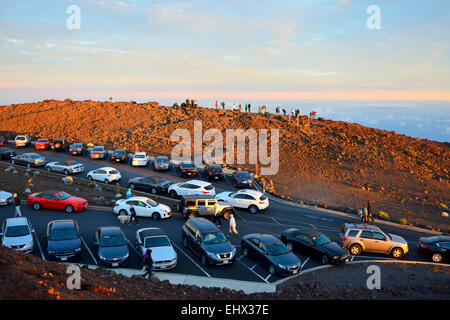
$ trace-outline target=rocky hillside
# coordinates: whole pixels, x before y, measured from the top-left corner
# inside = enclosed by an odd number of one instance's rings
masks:
[[[449,229],[448,218],[440,216],[450,204],[450,144],[420,139],[350,123],[322,119],[312,120],[302,116],[298,124],[281,116],[239,113],[229,110],[224,111],[205,108],[192,108],[176,105],[171,107],[161,106],[157,103],[74,101],[68,99],[64,101],[46,100],[42,102],[0,106],[0,134],[13,138],[16,133],[27,133],[35,137],[66,137],[72,141],[91,142],[105,145],[111,148],[125,147],[134,151],[136,144],[141,150],[156,154],[169,154],[176,143],[169,140],[173,131],[180,128],[188,130],[193,137],[194,121],[202,121],[203,131],[216,127],[225,134],[225,129],[278,129],[280,134],[280,168],[277,175],[265,177],[273,182],[275,193],[283,194],[299,201],[311,201],[337,207],[341,206],[361,208],[370,198],[376,213],[380,211],[387,212],[390,220],[397,221],[403,218],[407,223],[442,230]],[[257,170],[254,165],[242,166],[253,171]]]

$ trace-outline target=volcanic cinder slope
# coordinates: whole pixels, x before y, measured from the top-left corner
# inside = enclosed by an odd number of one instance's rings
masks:
[[[180,106],[161,106],[155,102],[141,103],[129,102],[73,101],[69,99],[64,101],[46,100],[40,102],[0,106],[0,133],[12,138],[19,133],[27,133],[35,138],[42,137],[52,138],[65,137],[71,141],[90,142],[112,148],[124,147],[133,152],[137,144],[139,149],[154,154],[170,154],[177,142],[172,142],[170,138],[175,129],[187,129],[193,137],[195,121],[202,121],[203,132],[213,127],[221,130],[225,138],[225,129],[279,129],[279,140],[280,160],[278,173],[265,178],[273,180],[276,193],[288,195],[297,200],[321,202],[331,205],[362,208],[371,199],[375,213],[379,211],[387,212],[392,220],[397,221],[402,218],[413,224],[443,230],[448,230],[448,218],[440,215],[450,203],[449,181],[450,144],[420,139],[350,123],[322,119],[312,120],[305,116],[300,118],[299,124],[281,116],[242,113],[229,110],[224,111],[207,108],[192,108]],[[255,170],[255,165],[240,165],[240,167]]]

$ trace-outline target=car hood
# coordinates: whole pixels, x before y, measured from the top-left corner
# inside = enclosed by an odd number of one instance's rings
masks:
[[[223,243],[213,244],[203,244],[204,249],[208,252],[218,254],[232,252],[234,248],[228,241],[227,241]]]
[[[405,239],[402,237],[397,235],[391,234],[388,235],[390,236],[392,241],[406,244],[407,243]]]
[[[270,256],[271,259],[274,263],[284,265],[286,266],[291,265],[295,265],[300,263],[300,259],[293,253],[291,252],[286,254],[274,256]]]
[[[105,258],[109,259],[118,258],[122,258],[129,253],[128,248],[126,245],[125,246],[109,247],[100,247],[99,250],[99,255],[100,255]]]
[[[80,238],[74,238],[76,239],[64,240],[58,240],[56,241],[52,240],[48,240],[48,250],[51,251],[61,252],[68,251],[73,251],[76,249],[81,248],[81,242]]]
[[[230,198],[229,195],[233,192],[220,192],[222,193],[218,193],[215,197],[217,199],[226,200],[227,202]]]
[[[0,199],[7,199],[13,196],[11,193],[4,191],[0,191]]]
[[[152,252],[151,254],[153,261],[170,260],[171,260],[177,257],[177,255],[172,246],[164,246],[162,247],[153,247],[151,248]],[[143,248],[143,252],[144,254],[147,248]]]
[[[170,207],[164,204],[159,204],[158,207],[159,211],[164,211],[169,212],[171,211]]]
[[[325,253],[327,253],[331,256],[342,256],[347,254],[348,252],[348,251],[340,246],[335,242],[330,242],[326,244],[320,247],[323,249],[321,250]]]
[[[33,240],[31,233],[30,235],[21,236],[17,237],[3,237],[2,240],[2,244],[6,246],[11,246],[24,245],[28,243]]]
[[[72,203],[83,203],[87,201],[86,199],[79,197],[71,197],[69,198],[65,201]]]

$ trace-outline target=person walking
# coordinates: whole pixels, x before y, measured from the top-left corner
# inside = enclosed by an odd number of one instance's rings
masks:
[[[251,110],[251,105],[249,102],[248,107],[248,111],[250,114]]]
[[[20,217],[22,216],[21,211],[21,200],[17,193],[14,193],[15,212],[15,217]]]
[[[229,217],[229,234],[228,238],[230,238],[233,234],[233,233],[237,235],[238,233],[237,229],[236,228],[236,222],[233,214],[230,214]]]
[[[372,223],[376,223],[375,222],[372,216],[372,206],[370,200],[368,200],[367,211],[367,222],[369,222],[369,218],[372,222]]]
[[[215,104],[215,108],[217,111],[218,107],[218,100],[216,100]]]
[[[276,114],[278,115],[280,112],[280,108],[278,105],[276,109]]]
[[[366,224],[368,221],[368,215],[367,208],[363,208],[362,211],[361,220],[363,224]]]
[[[133,220],[136,222],[136,225],[139,225],[139,223],[137,219],[136,214],[135,207],[134,209],[133,203],[130,203],[130,209],[131,217],[128,223],[128,224],[132,225],[131,224]]]
[[[133,196],[131,190],[131,188],[128,188],[126,194],[126,199],[128,199],[132,197]]]
[[[143,263],[143,268],[141,271],[141,276],[150,280],[153,275],[153,260],[151,256],[152,251],[151,249],[147,249],[145,253],[142,261]]]

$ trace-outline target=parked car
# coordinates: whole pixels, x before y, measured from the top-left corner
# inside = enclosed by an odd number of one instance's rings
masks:
[[[7,139],[3,136],[0,136],[0,147],[6,147],[8,143]]]
[[[170,166],[168,157],[166,156],[159,156],[157,157],[156,157],[153,164],[155,171],[168,170],[169,170]]]
[[[197,169],[194,163],[190,161],[182,161],[179,167],[179,176],[182,177],[196,177],[198,173],[197,170]]]
[[[65,152],[69,150],[70,143],[64,138],[54,138],[51,144],[51,149],[54,151],[61,151]]]
[[[217,164],[211,164],[207,167],[206,172],[206,176],[207,180],[223,180],[224,178],[224,174],[221,165]]]
[[[44,209],[61,210],[65,211],[68,213],[77,212],[86,209],[88,203],[85,199],[78,197],[74,197],[67,193],[63,191],[44,191],[46,192],[34,193],[29,195],[27,201],[27,205],[32,207],[36,210]]]
[[[343,247],[348,249],[352,255],[359,255],[364,251],[369,252],[386,254],[390,255],[394,258],[398,259],[408,252],[408,245],[405,239],[397,235],[384,233],[379,227],[373,225],[357,224],[346,223],[341,227],[340,237]]]
[[[100,260],[99,263],[106,266],[113,267],[122,267],[128,265],[129,261],[129,256],[128,241],[120,227],[114,226],[106,226],[104,227],[100,227],[96,230],[95,235],[95,240],[94,244],[96,248],[96,253]]]
[[[34,241],[33,234],[34,230],[31,225],[30,221],[25,217],[16,217],[14,218],[6,218],[2,225],[0,236],[2,236],[1,244],[4,246],[20,252],[29,253],[33,252],[34,248]]]
[[[0,206],[4,206],[14,203],[13,194],[9,193],[10,192],[2,191],[0,189]]]
[[[136,196],[128,199],[121,199],[116,202],[113,210],[115,214],[126,215],[131,215],[130,210],[130,204],[132,204],[136,212],[136,216],[141,217],[147,217],[155,219],[153,220],[166,219],[172,215],[170,207],[164,204],[160,204],[153,200],[149,198]]]
[[[103,167],[98,169],[92,170],[87,173],[87,177],[89,180],[93,180],[101,182],[103,182],[107,184],[114,182],[118,182],[121,180],[121,176],[120,172],[116,169],[111,167]]]
[[[429,237],[420,237],[418,244],[418,249],[419,253],[429,258],[436,263],[440,263],[446,261],[447,263],[450,259],[450,236],[433,236]]]
[[[150,176],[146,177],[139,177],[133,178],[128,181],[128,187],[132,189],[147,192],[151,192],[152,194],[161,193],[167,193],[168,189],[171,184],[171,182],[162,178],[155,176]]]
[[[153,269],[158,271],[172,269],[177,266],[177,254],[172,245],[172,243],[162,229],[153,227],[148,228],[144,228],[137,230],[136,235],[136,246],[143,257],[147,249],[151,249],[152,251],[151,255],[153,262]]]
[[[69,151],[70,155],[79,155],[83,156],[87,154],[88,152],[86,146],[85,147],[83,143],[74,143],[70,145],[69,146]]]
[[[49,260],[72,261],[81,259],[81,236],[78,225],[76,221],[67,219],[68,220],[58,220],[50,221],[47,226],[47,256]]]
[[[210,195],[215,196],[215,190],[214,186],[210,183],[204,181],[198,180],[189,180],[191,181],[177,183],[170,185],[168,189],[168,192],[173,199],[179,196],[192,195]]]
[[[16,148],[23,147],[29,147],[31,144],[31,140],[29,136],[27,135],[17,135],[15,138],[15,146]]]
[[[259,212],[268,208],[269,204],[269,199],[262,193],[258,191],[250,189],[244,189],[236,192],[223,192],[216,195],[215,197],[219,203],[225,203],[235,208],[248,209],[250,213],[255,214]]]
[[[275,275],[275,274],[282,275],[294,275],[300,272],[301,260],[293,253],[277,238],[272,235],[266,234],[250,234],[245,236],[241,240],[241,248],[244,256],[253,259],[261,265],[269,270],[270,274]]]
[[[46,165],[46,170],[50,172],[58,172],[63,173],[66,175],[79,173],[84,171],[84,165],[75,161],[70,160],[68,161],[57,161],[51,162]]]
[[[116,149],[112,154],[110,158],[112,162],[122,162],[126,163],[127,161],[127,157],[126,150],[124,149]]]
[[[12,149],[5,147],[7,148],[0,148],[0,158],[1,160],[5,159],[9,160],[13,157],[16,156],[16,151]]]
[[[131,165],[134,166],[147,166],[148,164],[148,158],[146,153],[144,152],[135,152],[131,159]]]
[[[27,166],[28,168],[32,167],[36,167],[45,166],[47,163],[47,159],[43,156],[39,154],[35,153],[25,153],[23,154],[22,154],[11,157],[11,163],[14,164]]]
[[[178,210],[183,216],[186,219],[197,217],[211,217],[217,215],[227,220],[229,219],[229,214],[234,212],[231,206],[218,203],[216,199],[212,196],[208,195],[187,195],[181,197],[180,203],[178,205]]]
[[[302,231],[295,228],[291,228],[281,232],[281,240],[287,247],[291,251],[295,250],[304,255],[310,256],[320,260],[323,264],[327,264],[331,263],[335,264],[342,263],[349,263],[350,255],[347,249],[343,248],[336,243],[331,241],[325,234],[317,231]]]
[[[234,186],[237,188],[247,188],[251,189],[253,186],[252,178],[251,177],[248,171],[237,171],[233,173],[234,182]]]
[[[93,159],[102,159],[102,160],[106,159],[106,152],[104,146],[96,146],[92,148],[88,156],[88,158]]]
[[[186,221],[182,228],[182,235],[183,247],[191,249],[193,253],[200,257],[201,264],[205,266],[209,264],[218,265],[229,264],[233,263],[236,253],[236,249],[227,239],[220,229],[210,221],[203,218],[193,218]]]
[[[40,138],[42,139],[38,139],[35,143],[35,149],[36,151],[41,150],[46,150],[50,149],[51,143],[48,139]]]

